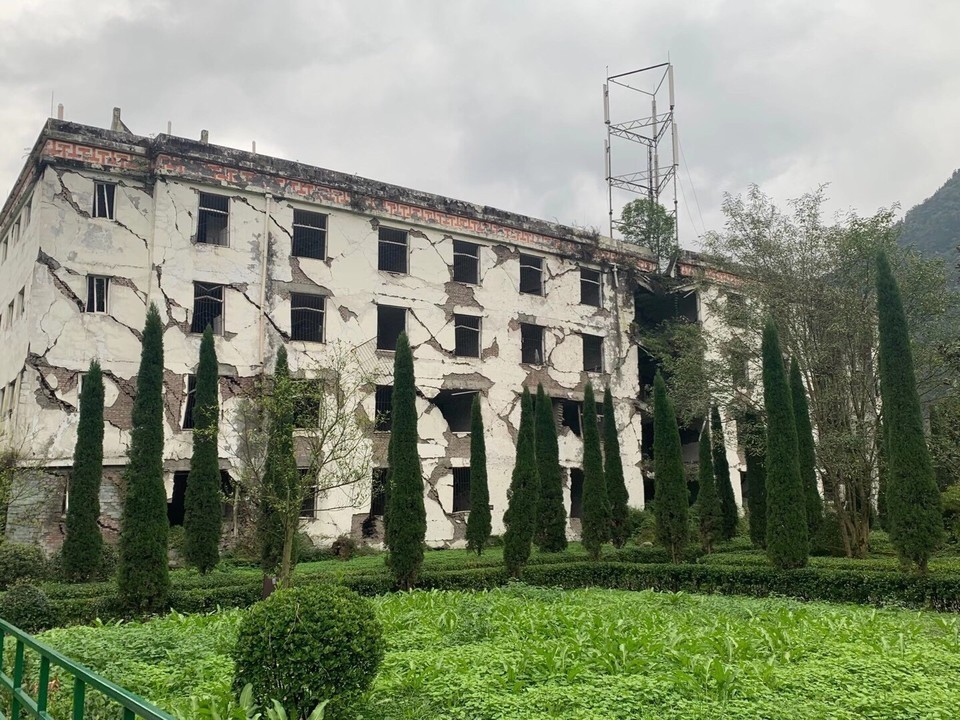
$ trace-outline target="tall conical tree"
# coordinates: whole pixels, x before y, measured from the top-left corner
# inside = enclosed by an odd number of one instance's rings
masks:
[[[767,416],[766,484],[767,516],[767,553],[774,565],[782,569],[804,567],[808,561],[809,545],[805,506],[806,497],[800,477],[796,425],[788,380],[780,349],[779,335],[775,325],[771,319],[764,328],[762,342],[764,403]]]
[[[766,548],[766,481],[765,460],[765,429],[758,415],[754,413],[747,413],[744,419],[744,425],[750,437],[745,449],[747,485],[747,504],[749,512],[749,533],[752,544],[758,548]],[[758,447],[761,443],[764,447]]]
[[[121,522],[119,550],[118,590],[123,603],[135,611],[147,612],[161,609],[166,602],[169,588],[167,545],[169,527],[163,467],[164,434],[163,405],[163,327],[157,307],[153,303],[148,310],[143,334],[141,358],[132,413],[132,427],[127,466],[124,475],[126,490]]]
[[[689,495],[684,469],[681,444],[674,406],[667,395],[665,383],[659,370],[654,379],[654,448],[655,497],[654,504],[657,540],[669,551],[674,564],[679,561],[688,539],[688,517]]]
[[[800,472],[806,498],[806,514],[809,534],[812,539],[823,521],[823,504],[818,487],[816,468],[815,446],[807,399],[802,377],[796,358],[791,359],[790,374],[791,395],[797,432]]]
[[[406,590],[414,586],[423,561],[426,518],[422,469],[419,456],[416,402],[416,389],[412,352],[405,332],[398,337],[395,355],[391,418],[391,452],[390,463],[389,524],[387,542],[390,553],[388,560],[389,566],[399,587]]]
[[[213,569],[219,561],[219,545],[221,532],[222,514],[218,444],[219,407],[218,394],[219,372],[212,328],[208,324],[201,341],[195,391],[193,442],[191,465],[185,497],[184,532],[184,554],[187,562],[204,574]]]
[[[285,534],[286,501],[298,473],[293,445],[293,390],[290,381],[287,350],[282,344],[278,349],[270,391],[267,448],[258,521],[258,529],[261,554],[261,566],[264,572],[270,574],[282,574],[283,552]]]
[[[567,548],[566,529],[566,513],[563,494],[563,475],[559,462],[559,451],[556,424],[551,403],[544,391],[542,385],[538,385],[535,407],[535,441],[538,471],[540,481],[538,497],[537,526],[534,539],[539,549],[544,552],[561,552]]]
[[[593,559],[599,559],[602,545],[610,540],[611,524],[611,513],[603,467],[603,461],[596,408],[596,403],[592,383],[588,382],[585,389],[583,416],[583,511],[581,536],[583,545]]]
[[[73,468],[69,482],[69,504],[66,521],[66,534],[62,550],[64,572],[68,579],[78,581],[88,581],[101,567],[103,539],[98,524],[100,512],[99,494],[102,474],[104,425],[103,418],[104,390],[100,365],[94,359],[83,379],[80,399],[79,418]]]
[[[540,481],[537,465],[535,443],[535,422],[533,401],[528,389],[524,388],[521,403],[521,415],[516,447],[516,459],[508,492],[508,506],[503,518],[505,526],[503,559],[507,570],[512,577],[519,577],[531,553],[531,545],[536,528],[536,512]]]
[[[484,430],[479,393],[474,396],[472,407],[470,462],[470,510],[467,523],[466,533],[467,547],[480,555],[491,534],[491,514],[489,504],[489,493],[487,475]]]
[[[908,327],[898,287],[885,254],[880,252],[877,259],[877,292],[880,359],[879,363],[883,424],[892,431],[886,433],[887,464],[886,504],[891,540],[902,562],[914,564],[919,573],[926,572],[930,555],[942,541],[944,535],[939,493],[924,433],[923,418],[917,389]]]
[[[611,391],[607,386],[604,392],[603,408],[604,426],[603,446],[604,454],[604,470],[607,494],[611,512],[611,541],[615,547],[622,548],[631,534],[628,505],[629,497],[625,484],[620,446]]]
[[[699,488],[696,502],[699,519],[699,533],[703,549],[707,554],[711,553],[715,542],[723,536],[723,523],[724,519],[713,466],[712,457],[714,447],[711,442],[710,430],[705,423],[699,444],[699,463],[698,476]]]
[[[711,409],[712,458],[715,476],[715,481],[721,507],[722,517],[721,538],[728,540],[736,536],[738,520],[738,511],[734,491],[732,486],[724,439],[724,434],[718,407],[714,405]]]

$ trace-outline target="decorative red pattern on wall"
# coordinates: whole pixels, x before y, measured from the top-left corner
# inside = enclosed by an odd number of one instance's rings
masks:
[[[679,274],[684,277],[693,277],[699,272],[703,273],[704,277],[715,282],[733,285],[740,285],[743,281],[736,276],[728,273],[711,268],[683,263],[679,263]]]
[[[123,169],[131,169],[142,163],[133,154],[52,139],[48,139],[44,145],[43,156],[83,161],[92,164]]]

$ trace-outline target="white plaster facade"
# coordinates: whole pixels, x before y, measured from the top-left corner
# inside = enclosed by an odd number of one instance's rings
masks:
[[[414,352],[429,542],[432,546],[460,543],[466,515],[453,511],[452,468],[469,465],[469,434],[454,433],[432,399],[442,390],[479,391],[484,415],[494,533],[502,532],[522,387],[542,383],[551,398],[580,401],[588,379],[599,391],[608,383],[613,394],[631,505],[642,506],[641,413],[637,349],[629,340],[636,277],[655,268],[640,251],[579,230],[294,163],[164,135],[152,139],[49,120],[0,216],[0,241],[7,245],[0,267],[0,377],[4,443],[18,448],[47,477],[42,503],[11,505],[7,532],[20,539],[40,537],[49,548],[60,544],[65,473],[71,465],[76,433],[79,377],[96,358],[106,374],[103,521],[107,533],[116,530],[142,330],[147,304],[156,302],[165,325],[165,464],[169,497],[174,493],[174,473],[188,470],[192,432],[182,429],[187,375],[196,370],[200,335],[190,332],[195,282],[223,285],[223,332],[215,341],[221,369],[221,467],[235,474],[234,438],[229,421],[245,382],[272,368],[278,345],[287,343],[292,372],[303,374],[318,366],[333,341],[349,344],[367,368],[390,385],[393,353],[377,350],[378,304],[406,308],[406,330]],[[291,293],[319,294],[325,297],[324,343],[291,340]],[[326,260],[292,256],[293,210],[306,210],[326,215]],[[228,197],[228,246],[196,243],[199,192]],[[305,529],[320,540],[356,531],[369,506],[329,512],[320,497],[315,520],[305,520]],[[378,238],[380,226],[406,231],[408,274],[378,271]],[[455,357],[454,313],[481,317],[481,357]],[[472,285],[453,281],[453,240],[479,244],[479,283]],[[543,364],[521,363],[520,322],[545,327]],[[521,251],[543,260],[544,296],[519,292]],[[580,268],[602,271],[602,308],[580,303]],[[603,373],[585,372],[581,333],[603,337]],[[560,427],[561,465],[579,469],[583,443],[568,427]],[[89,275],[110,278],[105,312],[87,312]],[[115,185],[113,218],[92,217],[96,182]],[[370,440],[373,466],[385,466],[386,434],[374,433]],[[731,467],[738,467],[735,438],[727,435]],[[370,418],[374,415],[373,392],[363,401]],[[566,502],[571,502],[568,474]]]

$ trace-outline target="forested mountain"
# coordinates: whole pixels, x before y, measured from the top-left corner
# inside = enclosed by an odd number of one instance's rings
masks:
[[[957,170],[933,195],[911,209],[906,214],[902,223],[901,244],[915,247],[926,256],[943,258],[954,281],[958,278],[956,267],[957,262],[960,258],[957,248],[960,243],[960,170]]]

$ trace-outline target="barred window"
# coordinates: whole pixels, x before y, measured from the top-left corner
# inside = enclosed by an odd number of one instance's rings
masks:
[[[477,316],[454,314],[455,330],[455,355],[462,357],[480,357],[480,340],[481,318]]]
[[[582,518],[583,512],[583,487],[584,477],[582,469],[578,468],[570,468],[570,494],[571,498],[570,513],[570,518]]]
[[[452,512],[468,511],[471,509],[470,488],[470,480],[471,476],[470,467],[452,467],[453,479],[453,497]]]
[[[215,194],[200,192],[199,197],[198,224],[196,243],[224,246],[228,246],[229,202],[229,197]]]
[[[298,468],[301,480],[301,486],[304,490],[304,494],[299,515],[300,518],[309,519],[316,519],[317,487],[315,482],[308,485],[310,480],[311,470],[308,468]]]
[[[405,274],[408,272],[408,235],[406,231],[391,228],[379,227],[378,269],[382,271]]]
[[[214,334],[222,335],[224,328],[223,316],[224,312],[224,285],[194,282],[194,301],[191,328],[191,333],[203,333],[208,324],[212,327]]]
[[[326,248],[327,216],[320,213],[294,209],[292,248],[293,256],[313,258],[322,260],[326,258]]]
[[[108,312],[109,277],[88,275],[87,299],[85,311],[93,313],[104,313]]]
[[[388,431],[392,429],[392,399],[393,385],[377,385],[375,392],[375,412],[374,429],[377,431]]]
[[[296,340],[315,342],[324,342],[324,323],[325,297],[321,295],[291,293],[291,339]]]
[[[453,280],[474,285],[479,284],[479,259],[480,245],[463,241],[453,240],[454,257],[453,272]]]
[[[589,305],[598,307],[602,307],[601,281],[602,275],[600,271],[586,268],[581,268],[581,304]]]
[[[406,308],[383,305],[378,305],[377,350],[395,351],[397,342],[400,335],[405,329],[406,319]]]
[[[116,185],[112,183],[95,182],[94,191],[93,210],[92,214],[94,218],[98,218],[115,219],[115,197]]]
[[[388,468],[382,467],[372,468],[371,498],[370,513],[371,516],[381,516],[385,515],[386,507],[386,491]]]
[[[195,428],[195,420],[194,416],[196,397],[196,380],[197,378],[195,374],[188,374],[186,377],[186,383],[185,406],[182,424],[182,429],[186,430]]]
[[[523,363],[532,364],[542,364],[544,356],[543,337],[544,339],[544,327],[525,323],[520,323],[521,339],[521,357]]]
[[[583,371],[599,373],[603,372],[603,337],[582,333],[583,349]]]
[[[520,254],[520,293],[539,295],[543,295],[542,269],[543,263],[543,259],[539,257],[524,254]]]

